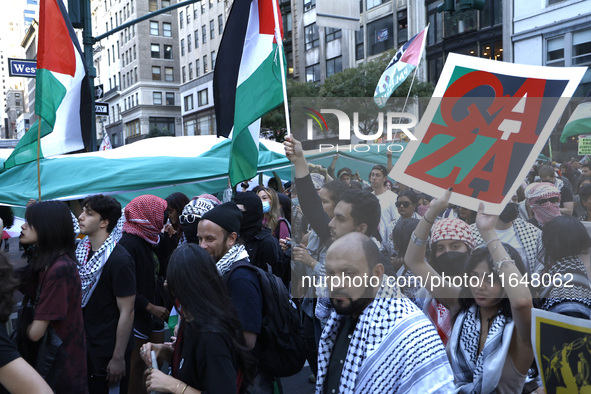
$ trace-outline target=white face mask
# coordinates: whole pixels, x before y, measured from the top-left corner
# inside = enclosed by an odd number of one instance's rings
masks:
[[[264,201],[263,203],[262,201],[263,209],[263,213],[269,213],[271,208],[270,206],[270,202],[268,201]]]

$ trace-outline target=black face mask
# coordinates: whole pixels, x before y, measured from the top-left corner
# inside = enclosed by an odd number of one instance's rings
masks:
[[[465,252],[449,251],[443,253],[437,257],[436,256],[436,261],[433,267],[439,274],[445,273],[446,276],[454,276],[463,275],[465,272],[466,263],[468,258],[468,253]]]
[[[499,216],[499,220],[500,220],[505,223],[510,223],[518,217],[519,213],[519,204],[510,202],[512,203],[508,203],[504,209]]]
[[[193,223],[189,223],[185,224],[182,225],[182,230],[188,243],[200,244],[197,235],[198,224],[199,220],[195,220]]]

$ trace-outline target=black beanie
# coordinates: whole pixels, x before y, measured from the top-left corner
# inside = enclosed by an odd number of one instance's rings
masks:
[[[228,202],[217,206],[204,214],[201,219],[204,220],[208,220],[218,225],[230,233],[234,232],[239,234],[242,217],[242,214],[234,202]]]

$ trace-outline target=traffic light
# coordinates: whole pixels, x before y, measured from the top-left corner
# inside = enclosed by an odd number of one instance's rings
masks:
[[[84,25],[83,20],[83,6],[82,1],[88,1],[90,4],[90,0],[68,0],[68,12],[71,23],[74,28],[83,28]]]
[[[462,11],[471,9],[482,10],[484,8],[486,0],[460,0],[460,8]]]
[[[452,12],[452,14],[455,10],[455,0],[444,0],[442,4],[441,2],[437,7],[437,12],[446,12],[444,11]]]

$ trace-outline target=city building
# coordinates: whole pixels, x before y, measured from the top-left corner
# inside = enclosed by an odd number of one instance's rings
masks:
[[[180,92],[183,124],[182,135],[190,136],[195,135],[210,135],[216,133],[215,115],[213,103],[213,72],[215,65],[216,55],[223,32],[225,23],[232,3],[231,1],[212,0],[202,0],[186,7],[178,9],[178,20],[181,76],[180,85]]]
[[[95,45],[94,62],[97,72],[96,85],[102,84],[106,93],[101,101],[109,104],[109,116],[97,119],[99,126],[97,133],[99,138],[107,132],[114,147],[137,141],[147,136],[170,135],[179,135],[181,130],[181,114],[179,94],[180,76],[177,13],[174,11],[157,15],[152,18],[130,26],[105,38]],[[93,0],[93,36],[98,36],[132,20],[176,3],[176,0],[150,0],[146,1],[132,0]]]
[[[5,92],[6,101],[6,105],[4,111],[6,115],[7,121],[7,126],[6,134],[5,138],[10,139],[16,138],[17,126],[17,118],[24,112],[23,90],[10,89]]]

